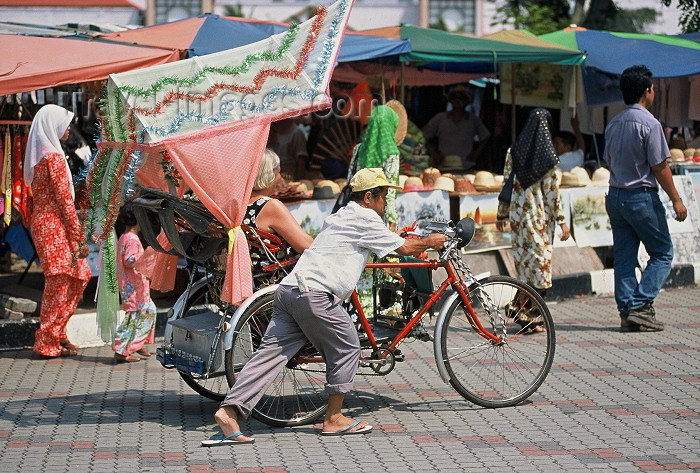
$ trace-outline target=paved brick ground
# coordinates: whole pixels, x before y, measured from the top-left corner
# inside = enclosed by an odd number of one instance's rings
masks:
[[[198,396],[182,382],[176,372],[163,369],[155,359],[127,365],[114,365],[109,347],[82,349],[78,357],[50,360],[39,359],[29,350],[0,352],[0,471],[5,472],[234,472],[290,473],[295,472],[475,472],[700,471],[700,288],[678,288],[662,292],[655,305],[668,330],[662,333],[619,333],[612,297],[589,297],[550,304],[558,329],[556,362],[545,384],[528,402],[515,408],[487,410],[468,403],[441,381],[434,366],[430,343],[415,342],[401,346],[408,359],[387,377],[358,377],[356,390],[346,401],[350,414],[376,425],[374,432],[366,436],[335,438],[320,437],[315,426],[276,430],[252,420],[243,429],[256,435],[256,445],[205,449],[198,444],[216,431],[212,416],[218,404]]]

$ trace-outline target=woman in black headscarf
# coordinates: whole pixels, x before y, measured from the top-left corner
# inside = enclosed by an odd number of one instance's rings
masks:
[[[552,247],[556,223],[561,226],[563,240],[569,239],[570,233],[562,210],[559,188],[560,175],[555,167],[558,160],[551,137],[552,121],[551,115],[546,109],[538,108],[530,112],[526,125],[507,154],[504,171],[504,183],[508,181],[508,177],[513,171],[512,192],[510,196],[499,196],[497,230],[504,231],[508,221],[511,227],[513,256],[518,278],[533,286],[542,296],[552,284],[551,271]],[[545,330],[535,320],[520,321],[526,323],[526,330],[537,332]]]

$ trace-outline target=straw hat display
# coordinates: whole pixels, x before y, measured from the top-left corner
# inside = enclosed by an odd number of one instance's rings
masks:
[[[592,183],[587,171],[583,168],[576,166],[571,171],[562,173],[561,187],[583,187],[590,186]]]
[[[684,154],[683,150],[676,148],[671,148],[670,151],[670,157],[671,161],[675,162],[684,161],[686,160],[685,154]]]
[[[338,195],[340,192],[340,188],[339,184],[331,180],[320,180],[316,185],[316,187],[330,187],[334,195]]]
[[[409,176],[405,175],[401,174],[403,175],[399,175],[399,185],[402,189],[404,187],[405,183]]]
[[[486,171],[478,171],[475,175],[473,185],[476,190],[480,192],[493,192],[501,190],[501,183],[497,182],[492,172]]]
[[[441,165],[441,169],[462,169],[464,166],[462,160],[460,156],[451,154],[452,155],[446,155]]]
[[[473,185],[468,176],[464,175],[460,176],[456,176],[454,179],[455,188],[455,192],[462,193],[475,193],[476,191]],[[471,177],[474,178],[473,174]]]
[[[342,189],[348,184],[348,182],[347,178],[338,178],[334,179],[334,181],[337,185],[338,183],[339,188]]]
[[[407,132],[408,123],[408,119],[406,110],[402,103],[397,100],[389,100],[385,105],[390,108],[398,115],[399,121],[395,134],[395,140],[397,145],[403,143]]]
[[[694,156],[695,152],[695,149],[691,148],[687,148],[683,151],[685,159],[686,160],[692,160]]]
[[[335,182],[330,180],[319,180],[313,188],[313,192],[312,199],[330,199],[336,197],[340,193],[340,189],[339,185]]]
[[[700,148],[695,148],[693,158],[693,162],[700,162]]]
[[[307,183],[301,182],[292,182],[289,184],[293,191],[305,194],[310,193],[308,192],[314,188],[309,189],[306,184]]]
[[[441,175],[441,172],[436,168],[426,168],[423,172],[421,178],[424,188],[428,189],[433,188],[436,181]]]
[[[307,190],[311,191],[313,189],[314,185],[314,184],[311,180],[307,179],[303,179],[299,181],[301,185],[302,184],[305,184],[307,189]]]
[[[423,184],[421,178],[412,176],[407,178],[405,182],[404,181],[403,191],[414,191],[423,190]]]
[[[573,173],[579,175],[583,182],[590,183],[590,175],[587,170],[582,167],[578,166],[577,166],[571,169],[572,174]]]
[[[450,192],[455,192],[455,183],[453,179],[449,177],[445,176],[441,176],[436,179],[432,189],[447,191]]]
[[[610,173],[608,169],[601,167],[594,171],[591,181],[591,186],[609,186]]]

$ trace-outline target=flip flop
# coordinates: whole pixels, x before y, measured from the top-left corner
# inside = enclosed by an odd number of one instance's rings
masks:
[[[218,434],[210,439],[201,442],[201,446],[206,447],[211,447],[231,445],[240,444],[253,444],[256,440],[253,438],[249,438],[249,440],[234,440],[238,437],[242,436],[243,432],[235,432],[227,437],[222,433]]]
[[[523,327],[523,329],[518,333],[520,333],[524,335],[531,335],[540,333],[544,333],[546,332],[546,328],[541,325],[534,324],[529,326]]]
[[[50,355],[40,354],[40,357],[45,359],[49,359],[61,357],[71,356],[75,356],[78,355],[77,350],[72,350],[68,348],[64,347],[61,347],[61,352],[57,355]]]
[[[329,436],[338,436],[360,434],[365,434],[371,432],[374,426],[368,425],[361,428],[354,430],[352,430],[362,422],[357,420],[355,422],[346,428],[341,430],[332,432],[322,431],[320,435]]]
[[[67,338],[65,339],[60,340],[60,344],[61,346],[70,350],[76,350],[79,348],[78,346],[73,344]]]
[[[152,356],[152,353],[143,348],[140,349],[135,352],[140,355],[146,357],[148,357]]]
[[[140,358],[134,357],[130,355],[122,355],[115,353],[115,354],[114,358],[116,363],[129,363],[136,362],[140,361]]]

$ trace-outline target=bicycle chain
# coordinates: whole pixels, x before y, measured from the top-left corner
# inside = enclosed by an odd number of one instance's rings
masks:
[[[453,254],[451,261],[453,262],[456,272],[460,275],[460,279],[465,282],[465,275],[467,280],[476,284],[479,290],[476,292],[476,296],[489,317],[493,332],[497,334],[498,330],[492,312],[494,307],[502,328],[502,338],[504,341],[507,337],[506,322],[499,308],[495,304],[488,293],[482,290],[482,286],[476,279],[468,266],[459,255]],[[486,301],[481,297],[485,295]]]

